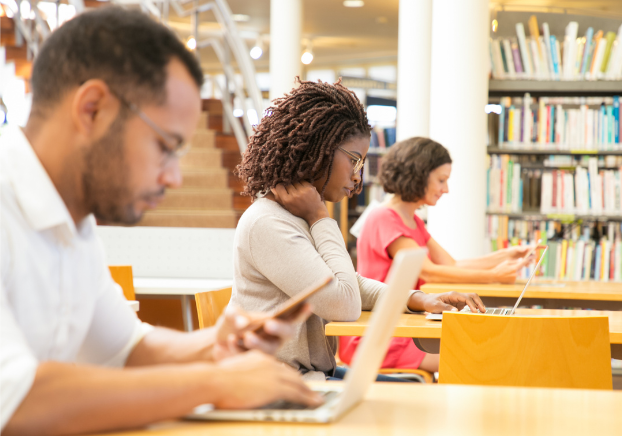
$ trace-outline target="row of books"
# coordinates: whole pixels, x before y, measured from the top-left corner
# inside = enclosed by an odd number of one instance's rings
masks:
[[[612,281],[622,281],[622,240],[620,223],[591,223],[587,225],[563,224],[551,221],[536,222],[521,220],[513,220],[503,216],[489,216],[488,221],[488,236],[491,242],[491,250],[495,250],[515,245],[535,244],[539,240],[544,244],[549,246],[546,256],[543,260],[537,275],[547,278],[578,281],[589,280]],[[525,279],[531,272],[532,264],[519,274]]]
[[[389,147],[393,145],[396,141],[396,128],[394,127],[390,128],[374,127],[371,133],[370,144],[370,148],[377,148],[384,149]]]
[[[622,133],[620,119],[620,96],[578,99],[579,104],[568,104],[564,105],[563,101],[577,101],[572,99],[541,97],[535,100],[527,92],[523,98],[502,97],[501,102],[501,112],[499,116],[498,142],[501,148],[520,148],[570,150],[618,150],[622,148]]]
[[[530,173],[535,171],[522,171],[520,163],[507,154],[489,156],[490,161],[488,170],[486,174],[486,209],[490,212],[522,212],[524,206],[531,208],[537,207],[531,203],[537,201],[538,197],[536,187],[539,181],[537,177],[532,177],[533,181],[526,179]]]
[[[598,168],[616,168],[622,166],[622,156],[614,155],[591,157],[588,155],[547,155],[541,162],[543,167],[554,168],[567,168],[571,169],[580,166],[588,166],[590,159],[597,159]],[[524,160],[528,162],[526,165],[530,165],[529,161],[532,156],[522,155],[524,156],[516,156],[512,157],[519,160],[519,162]]]
[[[558,170],[544,171],[542,175],[541,202],[540,211],[544,214],[558,213],[601,216],[622,216],[622,193],[621,174],[622,168],[617,169],[599,170],[597,158],[590,158],[587,168],[578,165],[574,171]]]
[[[542,30],[538,25],[535,14],[528,21],[530,36],[526,36],[523,23],[516,23],[516,38],[490,40],[491,69],[494,79],[575,80],[622,80],[622,24],[617,35],[613,32],[594,31],[592,27],[587,28],[584,36],[578,37],[578,22],[570,22],[566,28],[564,37],[560,42],[555,35],[550,35],[548,23],[542,23]]]

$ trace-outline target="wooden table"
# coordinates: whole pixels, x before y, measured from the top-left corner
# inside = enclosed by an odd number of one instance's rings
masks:
[[[419,348],[428,353],[438,353],[440,349],[440,343],[442,322],[427,320],[423,314],[402,314],[393,335],[395,337],[411,337]],[[609,320],[612,357],[618,359],[622,359],[622,312],[603,311],[536,309],[517,309],[517,315],[579,316],[608,316]],[[325,332],[327,336],[363,336],[372,312],[365,311],[356,322],[332,322],[326,325]]]
[[[578,308],[587,308],[599,310],[622,310],[622,283],[614,282],[602,282],[588,281],[584,282],[543,280],[534,281],[528,288],[520,305],[525,306],[540,305],[547,309]],[[511,285],[495,284],[426,284],[420,289],[427,293],[441,293],[453,291],[467,293],[478,293],[487,306],[513,306],[524,287],[525,281]]]
[[[150,429],[115,433],[105,433],[106,436],[205,436],[347,436],[466,435],[490,436],[537,435],[619,435],[622,427],[622,391],[521,388],[444,385],[385,383],[375,383],[370,387],[365,400],[334,424],[252,423],[230,422],[221,423],[176,421],[154,425]]]
[[[134,282],[135,294],[143,298],[172,298],[181,299],[183,323],[186,331],[192,331],[194,328],[192,320],[192,308],[190,303],[194,298],[195,293],[216,290],[233,286],[233,279],[208,279],[188,278],[184,279],[178,278],[154,278],[134,277]]]

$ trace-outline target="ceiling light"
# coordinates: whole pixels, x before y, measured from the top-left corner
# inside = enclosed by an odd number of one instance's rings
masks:
[[[250,55],[252,59],[256,60],[260,58],[262,56],[263,52],[262,48],[258,46],[254,46],[250,51]]]
[[[305,50],[301,57],[301,62],[306,65],[310,64],[313,60],[314,57],[311,51],[307,50]]]
[[[314,57],[312,47],[312,42],[310,41],[309,40],[304,51],[301,57],[301,62],[306,65],[310,64],[313,60]]]
[[[186,47],[190,50],[195,50],[197,45],[196,40],[194,37],[189,37],[186,43]]]
[[[364,5],[364,1],[360,0],[345,0],[342,4],[346,7],[354,8],[363,7]]]
[[[259,59],[262,56],[263,52],[263,44],[261,35],[259,35],[256,41],[254,46],[251,48],[250,53],[251,58],[255,60]]]
[[[380,24],[387,24],[388,22],[388,21],[387,17],[381,16],[380,16],[376,18],[376,22]]]
[[[250,20],[250,16],[245,14],[232,14],[232,17],[234,21],[239,22],[246,22]]]

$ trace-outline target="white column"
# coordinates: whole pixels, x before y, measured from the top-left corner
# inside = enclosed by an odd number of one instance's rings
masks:
[[[398,54],[397,95],[397,141],[416,136],[429,136],[430,82],[432,16],[432,0],[399,0]]]
[[[488,96],[488,80],[487,76],[489,23],[488,0],[433,0],[430,114],[430,137],[448,148],[453,161],[451,177],[449,181],[449,193],[441,198],[435,207],[428,209],[428,228],[433,237],[456,259],[462,259],[483,254],[485,249],[486,141],[486,117],[484,109]]]
[[[302,14],[302,0],[271,0],[270,7],[270,101],[278,97],[282,97],[284,93],[289,93],[294,86],[295,77],[302,74],[301,61],[301,36]]]

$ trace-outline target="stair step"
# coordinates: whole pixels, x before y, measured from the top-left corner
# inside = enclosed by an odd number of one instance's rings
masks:
[[[182,170],[189,169],[205,169],[222,168],[222,151],[214,148],[191,148],[189,152],[185,156],[181,158],[180,163]]]
[[[215,210],[232,209],[232,191],[229,189],[215,189],[181,188],[167,191],[166,195],[158,209],[192,209]]]
[[[222,115],[223,113],[223,108],[221,100],[215,99],[203,99],[202,102],[202,110],[209,113],[214,114]]]
[[[237,211],[245,211],[252,203],[252,198],[248,196],[242,196],[238,194],[233,196],[233,208]]]
[[[2,16],[1,18],[0,16],[0,28],[2,33],[9,32],[13,32],[15,28],[14,21],[10,18],[6,16]]]
[[[236,139],[234,135],[222,133],[216,133],[215,138],[215,146],[220,149],[234,151],[240,154],[240,148]]]
[[[146,213],[139,225],[144,226],[171,227],[198,227],[221,228],[235,228],[240,215],[232,210],[199,211],[193,210],[154,210]]]
[[[19,60],[23,60],[27,61],[27,48],[25,43],[21,46],[8,45],[4,45],[5,50],[6,61]]]
[[[216,148],[216,132],[212,130],[208,130],[205,128],[197,129],[192,139],[192,149],[199,149]]]
[[[223,168],[213,168],[215,169],[203,170],[186,170],[182,172],[183,180],[183,188],[229,188],[229,175],[227,170]]]
[[[210,114],[208,113],[207,121],[207,125],[208,129],[214,130],[220,132],[224,131],[223,130],[223,115],[221,114]]]

